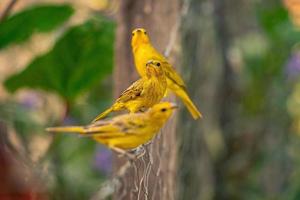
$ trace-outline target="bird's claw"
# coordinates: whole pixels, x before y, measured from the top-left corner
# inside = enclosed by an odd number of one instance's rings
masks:
[[[123,152],[125,153],[118,154],[118,157],[125,157],[131,161],[133,161],[137,159],[138,157],[133,153],[127,152]]]
[[[146,152],[145,147],[142,145],[130,151],[130,153],[136,156],[136,159],[138,159],[142,157],[143,157]]]

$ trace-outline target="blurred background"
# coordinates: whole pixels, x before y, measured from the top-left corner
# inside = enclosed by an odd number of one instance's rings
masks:
[[[165,168],[172,173],[164,173],[156,179],[161,179],[161,194],[152,188],[140,199],[270,199],[300,199],[300,9],[300,0],[177,0],[171,1],[97,0],[1,0],[0,5],[0,177],[0,199],[104,199],[121,199],[121,195],[112,191],[107,195],[101,194],[103,184],[110,180],[120,164],[109,150],[89,139],[65,135],[53,135],[45,132],[45,127],[60,125],[87,124],[99,113],[112,103],[113,99],[137,77],[133,64],[130,47],[131,29],[140,26],[146,27],[154,44],[162,53],[169,45],[171,52],[170,59],[186,81],[190,95],[205,117],[199,121],[194,121],[183,106],[170,123],[163,134],[172,136],[167,154],[162,153],[160,165],[154,169]],[[137,187],[133,181],[125,177],[122,184]],[[163,190],[171,193],[166,196]],[[125,195],[123,199],[131,199]]]

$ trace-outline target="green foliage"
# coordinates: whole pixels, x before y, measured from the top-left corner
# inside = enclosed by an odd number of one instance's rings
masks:
[[[261,52],[260,54],[252,55],[245,53],[245,60],[247,64],[247,75],[250,80],[249,87],[246,91],[244,104],[247,110],[254,114],[261,112],[265,112],[266,104],[266,97],[271,94],[267,94],[272,91],[270,88],[276,85],[284,85],[283,78],[284,67],[289,57],[292,48],[300,39],[299,32],[294,27],[290,20],[287,12],[281,2],[274,2],[272,3],[260,3],[257,11],[258,22],[261,26],[267,43],[265,51]],[[280,94],[279,90],[276,94]]]
[[[68,5],[41,5],[39,6],[35,6],[26,10],[20,12],[8,18],[0,23],[0,49],[1,49],[12,43],[19,43],[24,41],[28,39],[35,32],[46,32],[50,31],[54,29],[60,25],[70,17],[73,13],[73,9]]]
[[[278,5],[272,6],[268,5],[268,7],[260,7],[258,10],[258,15],[259,21],[262,26],[270,35],[270,36],[275,35],[280,31],[282,30],[278,29],[278,26],[289,22],[288,14],[286,10],[279,4]]]
[[[59,194],[63,195],[64,199],[88,199],[99,187],[104,178],[94,167],[93,169],[95,146],[96,148],[96,142],[88,138],[84,138],[80,139],[78,137],[74,137],[70,135],[60,135],[56,138],[55,145],[55,149],[52,155],[48,154],[49,157],[55,158],[55,163],[53,163],[55,171],[51,172],[55,174],[57,181],[51,191],[53,194],[51,199],[55,199]]]
[[[53,48],[49,52],[34,59],[23,71],[18,74],[14,75],[6,80],[5,85],[8,90],[13,92],[22,87],[36,88],[55,92],[57,93],[66,100],[72,102],[78,95],[91,87],[107,74],[111,73],[113,62],[114,25],[111,21],[105,20],[91,20],[83,24],[69,29],[56,43]]]
[[[283,6],[282,4],[278,2],[279,3],[275,3],[263,6],[258,9],[258,20],[261,25],[261,26],[266,33],[269,38],[274,42],[276,40],[285,44],[286,45],[292,45],[298,42],[300,38],[299,33],[294,27],[290,19],[287,11]]]

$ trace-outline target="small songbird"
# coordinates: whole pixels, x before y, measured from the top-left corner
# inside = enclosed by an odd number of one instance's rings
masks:
[[[149,142],[159,131],[163,126],[177,107],[174,103],[166,102],[162,102],[155,105],[150,109],[143,113],[131,113],[120,115],[115,117],[110,120],[104,120],[98,121],[86,126],[77,126],[55,127],[45,129],[50,132],[72,132],[91,137],[97,141],[105,145],[109,148],[119,153],[126,154],[128,150],[134,149],[145,143]]]
[[[122,93],[112,106],[97,116],[93,121],[94,122],[107,116],[110,112],[123,110],[127,109],[131,113],[135,113],[146,109],[151,107],[155,104],[160,102],[164,95],[166,91],[167,83],[166,78],[163,71],[161,67],[161,63],[155,60],[149,60],[145,65],[146,73],[145,71],[145,76],[140,79],[136,81]]]
[[[184,82],[181,77],[180,77],[172,66],[163,55],[160,54],[152,45],[149,37],[147,34],[146,30],[142,28],[137,28],[132,33],[132,38],[131,43],[135,64],[137,70],[141,77],[144,77],[146,74],[145,62],[146,63],[150,60],[157,60],[161,62],[162,68],[167,79],[167,89],[175,93],[183,102],[195,120],[202,116],[202,115],[192,101],[189,96]]]

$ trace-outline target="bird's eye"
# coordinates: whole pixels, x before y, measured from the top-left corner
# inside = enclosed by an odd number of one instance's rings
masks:
[[[132,36],[134,36],[134,33],[132,33]]]
[[[147,35],[147,32],[145,30],[144,34]]]
[[[166,108],[162,108],[161,111],[162,112],[164,112],[168,110]]]
[[[161,64],[159,63],[155,64],[159,67]]]

